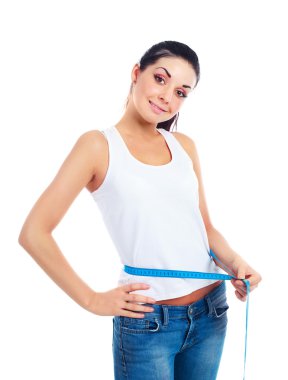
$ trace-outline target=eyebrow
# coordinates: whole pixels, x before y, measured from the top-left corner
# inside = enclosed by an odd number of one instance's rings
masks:
[[[158,67],[155,69],[161,68],[165,71],[168,77],[171,78],[171,75],[166,68],[162,67]],[[188,85],[183,85],[185,84],[181,85],[185,88],[190,88],[190,89],[192,88]]]

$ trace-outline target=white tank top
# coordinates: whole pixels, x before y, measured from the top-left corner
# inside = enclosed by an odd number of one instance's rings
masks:
[[[210,257],[209,252],[209,245],[205,227],[199,207],[198,182],[193,166],[192,160],[172,133],[162,128],[157,129],[165,139],[173,158],[169,163],[162,165],[152,165],[141,162],[132,155],[117,128],[113,125],[103,130],[108,142],[109,150],[109,166],[104,180],[98,189],[91,193],[99,208],[108,232],[120,257],[121,264],[135,267],[206,272],[223,273]],[[214,283],[216,280],[138,276],[128,274],[121,267],[119,277],[118,286],[130,283],[147,283],[151,287],[146,290],[137,290],[130,293],[140,294],[153,297],[156,301],[184,296],[198,289]]]

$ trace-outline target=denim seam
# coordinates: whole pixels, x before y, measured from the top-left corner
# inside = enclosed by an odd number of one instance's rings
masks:
[[[187,348],[192,346],[193,345],[193,341],[192,344],[187,343],[189,337],[191,336],[191,341],[193,340],[194,342],[195,334],[195,323],[193,323],[193,318],[192,318],[189,323],[188,331],[185,337],[184,342],[181,347],[179,351],[179,353],[183,351]]]
[[[119,336],[120,344],[120,348],[121,358],[123,369],[124,374],[127,378],[128,375],[127,373],[127,369],[126,365],[124,352],[123,347],[122,326],[122,321],[120,316],[120,329],[119,333],[120,337]]]
[[[121,331],[122,335],[125,331],[125,334],[146,334],[156,332],[160,329],[160,324],[159,319],[157,317],[153,317],[153,320],[143,320],[136,319],[135,321],[136,325],[139,321],[140,322],[140,326],[144,328],[131,328],[131,324],[127,324],[123,323],[121,326]],[[157,325],[155,329],[153,325],[152,327],[152,323],[154,323]]]

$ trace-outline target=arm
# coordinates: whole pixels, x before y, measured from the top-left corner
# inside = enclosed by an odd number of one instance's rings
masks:
[[[96,131],[90,131],[80,136],[73,148],[60,168],[54,179],[37,201],[27,217],[21,231],[18,239],[19,243],[54,281],[65,292],[82,307],[86,308],[94,291],[77,275],[63,255],[52,236],[52,232],[61,220],[75,198],[84,187],[91,181],[95,169],[94,166],[96,158],[95,153],[99,147],[100,141],[98,136],[100,132]]]
[[[138,305],[138,303],[156,303],[149,297],[129,293],[136,290],[149,288],[145,283],[134,283],[118,287],[105,292],[95,292],[78,276],[65,258],[52,236],[52,232],[61,220],[72,203],[81,190],[90,183],[94,176],[96,163],[102,162],[100,158],[106,155],[106,139],[100,131],[89,131],[80,137],[62,165],[55,178],[37,201],[26,219],[19,236],[18,242],[32,257],[54,282],[76,302],[85,309],[97,315],[120,315],[135,318],[143,318],[144,314],[138,313],[153,311],[147,306]]]
[[[207,232],[210,247],[216,255],[235,275],[239,279],[245,279],[249,280],[250,284],[250,291],[254,290],[258,285],[261,280],[260,274],[254,269],[238,254],[230,247],[228,243],[223,236],[215,227],[211,227]],[[231,282],[235,288],[235,293],[238,299],[242,301],[246,301],[246,288],[242,281],[233,279],[232,278]],[[215,263],[220,266],[222,266],[217,262]]]
[[[250,283],[250,289],[251,291],[256,288],[258,284],[261,280],[261,276],[251,267],[247,263],[238,253],[233,250],[220,232],[212,224],[207,205],[201,172],[200,162],[195,142],[188,136],[178,132],[174,132],[185,150],[192,159],[194,171],[197,177],[198,181],[199,203],[199,207],[207,233],[210,248],[216,255],[235,275],[238,279],[248,279]],[[246,288],[242,281],[233,279],[231,281],[236,290],[235,293],[240,300],[245,301],[246,297]]]

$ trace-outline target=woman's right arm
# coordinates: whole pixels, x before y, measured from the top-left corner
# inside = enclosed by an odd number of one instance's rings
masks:
[[[97,134],[101,132],[94,131],[90,131],[81,135],[60,168],[54,179],[37,201],[28,215],[21,230],[18,241],[19,243],[54,281],[73,299],[85,309],[93,292],[91,288],[83,281],[77,275],[64,257],[52,236],[52,232],[61,220],[75,198],[80,192],[91,180],[94,174],[95,152],[99,144]]]
[[[66,259],[52,236],[52,232],[61,220],[80,191],[94,178],[96,158],[103,153],[103,141],[104,137],[100,131],[95,130],[87,132],[80,136],[60,168],[54,179],[38,199],[28,215],[21,230],[18,240],[20,244],[32,257],[54,282],[76,302],[85,309],[99,315],[125,315],[133,317],[139,314],[121,309],[126,305],[125,300],[144,302],[149,302],[147,297],[129,294],[129,291],[146,288],[143,284],[132,284],[102,293],[97,293],[86,284],[75,272]],[[129,309],[140,311],[145,309],[131,303]]]

